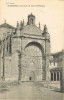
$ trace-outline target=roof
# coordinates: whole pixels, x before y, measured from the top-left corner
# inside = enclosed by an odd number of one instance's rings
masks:
[[[61,67],[58,67],[50,69],[50,71],[61,71],[63,69]]]
[[[50,54],[53,56],[58,56],[63,53],[62,52],[61,50],[60,52],[52,53]]]
[[[22,33],[29,34],[38,35],[42,35],[42,30],[35,25],[28,25],[24,26],[24,27],[21,31],[21,35]]]
[[[7,28],[14,29],[16,28],[6,23],[4,23],[0,25],[0,28]]]
[[[31,17],[35,17],[32,13],[28,15],[28,17],[33,16]]]

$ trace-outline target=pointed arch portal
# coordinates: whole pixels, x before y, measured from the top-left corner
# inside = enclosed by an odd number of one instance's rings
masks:
[[[42,75],[43,71],[42,66],[42,59],[44,55],[44,50],[42,46],[40,46],[42,45],[36,42],[30,42],[32,43],[28,43],[25,48],[25,64],[23,69],[24,75],[23,73],[24,80],[29,81],[42,81]]]

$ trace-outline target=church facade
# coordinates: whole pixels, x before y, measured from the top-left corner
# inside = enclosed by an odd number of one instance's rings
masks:
[[[35,16],[31,14],[29,15],[28,16],[28,20],[27,25],[24,26],[24,22],[18,23],[17,22],[17,26],[14,33],[13,31],[12,34],[8,35],[4,41],[5,48],[3,49],[6,49],[2,52],[4,52],[4,61],[5,65],[4,63],[5,69],[5,77],[7,77],[7,74],[8,73],[8,76],[11,74],[13,78],[18,78],[20,80],[24,81],[28,81],[32,80],[33,81],[37,81],[48,80],[48,72],[50,54],[50,37],[48,31],[47,33],[47,28],[45,24],[44,29],[43,31],[42,31],[39,26],[38,28],[35,24]],[[8,72],[7,72],[6,73],[7,66],[8,66],[10,70],[13,69],[13,71],[11,73]]]
[[[39,22],[39,27],[36,26],[35,21],[35,16],[33,14],[29,14],[31,15],[28,15],[28,20],[25,26],[24,21],[24,20],[19,23],[17,21],[17,25],[16,28],[10,25],[5,22],[4,24],[0,25],[0,33],[3,34],[3,39],[1,39],[0,44],[0,75],[1,79],[5,80],[10,80],[27,81],[40,81],[38,82],[45,81],[58,81],[62,80],[62,76],[63,60],[63,51],[55,54],[51,54],[50,49],[50,34],[48,32],[47,27],[45,24],[43,30],[40,29],[40,24]]]

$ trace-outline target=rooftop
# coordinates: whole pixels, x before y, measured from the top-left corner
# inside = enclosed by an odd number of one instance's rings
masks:
[[[4,23],[0,25],[0,28],[7,28],[14,29],[16,28],[6,23]]]
[[[50,69],[50,71],[61,71],[63,69],[61,67],[58,67]]]
[[[58,57],[62,55],[63,53],[61,50],[60,52],[52,53],[51,52],[51,56],[56,57]]]
[[[42,30],[35,25],[26,25],[26,27],[25,25],[21,31],[21,35],[22,33],[25,34],[29,34],[38,35],[42,35]]]

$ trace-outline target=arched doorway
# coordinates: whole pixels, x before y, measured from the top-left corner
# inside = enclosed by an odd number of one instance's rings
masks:
[[[35,72],[33,71],[31,71],[29,77],[29,81],[35,81]]]

